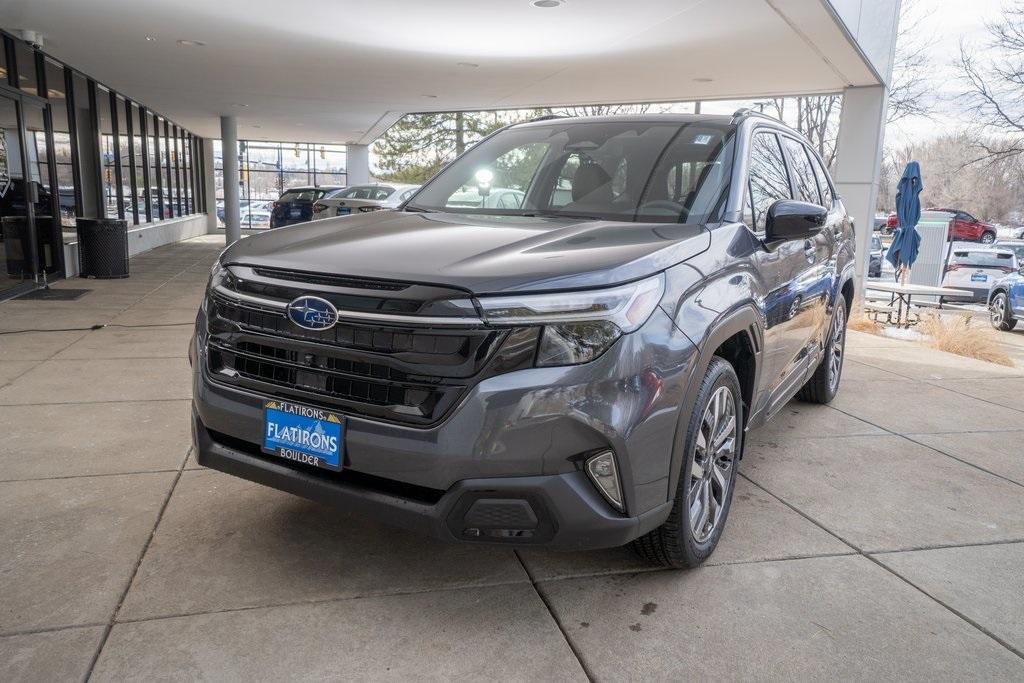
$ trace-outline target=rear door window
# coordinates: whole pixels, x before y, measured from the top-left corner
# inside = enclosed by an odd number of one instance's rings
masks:
[[[818,188],[816,178],[803,144],[792,138],[782,136],[789,157],[796,198],[802,201],[818,205],[823,204]]]
[[[827,174],[821,162],[815,154],[807,150],[808,156],[810,158],[813,170],[818,182],[819,189],[822,197],[825,208],[831,208],[834,202],[835,197]]]

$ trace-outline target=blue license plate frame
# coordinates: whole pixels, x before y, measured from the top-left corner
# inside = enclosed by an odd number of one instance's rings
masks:
[[[341,471],[345,450],[344,446],[346,425],[344,416],[327,410],[278,400],[264,400],[262,426],[262,452],[302,464],[336,472]]]

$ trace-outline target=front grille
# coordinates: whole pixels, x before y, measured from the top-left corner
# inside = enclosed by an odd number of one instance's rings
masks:
[[[264,310],[214,295],[208,301],[208,370],[216,381],[282,399],[328,407],[346,413],[426,427],[443,419],[472,384],[485,376],[531,366],[535,347],[537,329],[509,330],[368,325],[343,322],[328,330],[314,331],[295,326],[283,313]]]

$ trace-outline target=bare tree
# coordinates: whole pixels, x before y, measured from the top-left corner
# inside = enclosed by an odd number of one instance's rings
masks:
[[[773,110],[776,117],[791,124],[808,139],[828,167],[832,166],[835,160],[839,121],[842,99],[841,95],[827,95],[790,98],[775,98],[767,105]]]
[[[924,17],[919,0],[902,0],[900,18],[888,95],[887,123],[893,123],[910,116],[930,116],[934,102],[934,85],[930,77],[928,49],[933,38],[925,33]]]
[[[1016,0],[1003,7],[1000,21],[986,23],[988,38],[981,46],[961,43],[958,64],[966,91],[960,98],[969,113],[973,115],[984,132],[995,136],[977,139],[974,156],[967,163],[990,162],[1024,156],[1024,0]]]

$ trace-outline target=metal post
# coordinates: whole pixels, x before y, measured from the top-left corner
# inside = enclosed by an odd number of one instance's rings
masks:
[[[222,160],[224,187],[224,215],[226,244],[232,244],[241,238],[240,218],[237,122],[234,116],[221,116]]]

